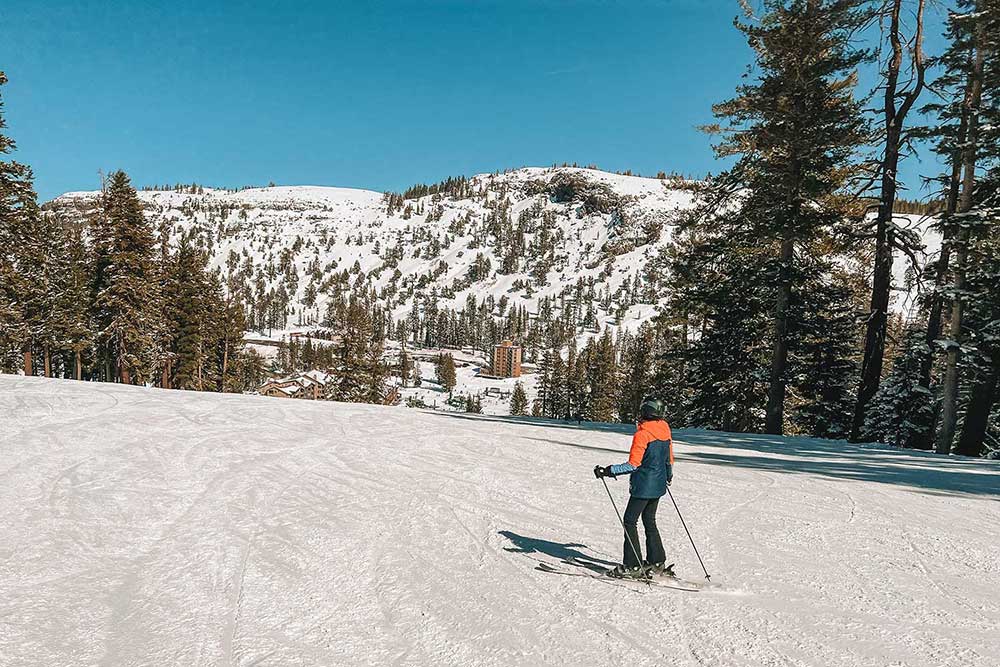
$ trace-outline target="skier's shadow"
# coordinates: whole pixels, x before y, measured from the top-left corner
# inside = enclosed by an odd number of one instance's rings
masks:
[[[610,567],[614,567],[616,563],[597,558],[582,551],[579,549],[588,549],[586,545],[578,543],[561,543],[519,535],[507,530],[499,530],[498,534],[508,539],[514,545],[510,547],[503,547],[505,551],[514,553],[533,554],[543,554],[559,560],[566,564],[602,571]]]

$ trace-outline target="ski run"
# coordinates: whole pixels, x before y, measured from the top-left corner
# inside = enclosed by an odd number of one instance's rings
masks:
[[[671,488],[712,575],[712,584],[694,592],[603,578],[561,576],[544,570],[588,574],[621,558],[621,529],[593,466],[625,461],[630,427],[467,415],[376,406],[174,391],[6,375],[0,383],[0,665],[457,665],[982,666],[1000,665],[1000,469],[995,461],[946,460],[918,452],[817,440],[677,430],[675,478]],[[669,502],[660,507],[659,521],[669,559],[684,581],[703,582],[700,566]],[[620,507],[627,497],[627,481],[608,481]]]

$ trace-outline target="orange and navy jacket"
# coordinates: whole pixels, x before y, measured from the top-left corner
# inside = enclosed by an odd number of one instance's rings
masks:
[[[667,485],[672,478],[673,453],[671,429],[665,420],[653,420],[639,423],[633,438],[628,462],[611,466],[612,475],[631,474],[630,493],[633,497],[645,498],[659,498],[665,494]]]

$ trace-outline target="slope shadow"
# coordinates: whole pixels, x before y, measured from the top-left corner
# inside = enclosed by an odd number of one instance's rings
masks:
[[[635,426],[631,424],[622,424],[584,421],[579,422],[536,417],[491,415],[425,410],[425,414],[436,416],[480,422],[493,422],[513,425],[532,426],[563,429],[578,431],[594,431],[610,433],[621,433],[631,435],[635,430]]]
[[[855,480],[908,487],[920,493],[958,497],[963,495],[988,496],[1000,502],[1000,462],[940,455],[927,451],[898,449],[878,444],[856,444],[842,441],[803,437],[736,433],[695,429],[676,429],[674,434],[677,445],[677,462],[689,461],[787,474],[808,474],[835,479]],[[519,425],[602,432],[631,435],[635,428],[627,424],[584,423],[580,425],[539,418],[509,417],[436,412],[431,414],[452,418]],[[623,440],[621,449],[539,437],[519,436],[522,438],[559,446],[612,454],[624,460],[628,451],[628,440]],[[708,452],[688,449],[685,444],[716,450]]]
[[[709,452],[692,450],[677,458],[717,465],[733,466],[772,472],[803,473],[838,479],[846,479],[910,487],[920,492],[939,495],[963,495],[1000,496],[1000,466],[990,461],[943,456],[924,451],[895,449],[882,445],[859,445],[840,441],[690,430],[678,432],[678,443],[718,450]]]
[[[579,549],[587,549],[586,545],[578,543],[559,543],[541,539],[523,536],[508,530],[499,530],[498,534],[508,539],[515,546],[502,548],[506,551],[513,553],[532,554],[545,554],[564,563],[594,570],[603,570],[610,567],[614,567],[616,563],[604,560],[585,553]]]
[[[840,441],[824,442],[806,438],[784,438],[745,434],[677,430],[675,439],[678,451],[674,459],[679,462],[687,461],[787,474],[807,474],[836,479],[845,479],[903,486],[928,495],[959,496],[963,495],[996,496],[995,500],[1000,501],[1000,466],[993,461],[965,460],[928,453],[896,450],[884,446],[851,444]],[[628,456],[627,449],[616,449],[542,438],[525,438],[558,446],[615,454],[621,460]],[[684,445],[694,445],[719,451],[699,451]]]

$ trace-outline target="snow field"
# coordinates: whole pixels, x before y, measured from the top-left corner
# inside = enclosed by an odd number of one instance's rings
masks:
[[[998,465],[814,440],[678,430],[674,493],[719,588],[691,593],[538,572],[537,560],[570,570],[561,560],[573,556],[610,564],[620,558],[620,530],[603,488],[591,468],[626,459],[628,427],[555,423],[359,405],[184,392],[0,375],[0,665],[730,665],[917,666],[1000,665],[1000,478]],[[667,550],[682,577],[698,579],[701,571],[667,499],[657,515]],[[609,481],[621,509],[628,493],[624,480]]]

